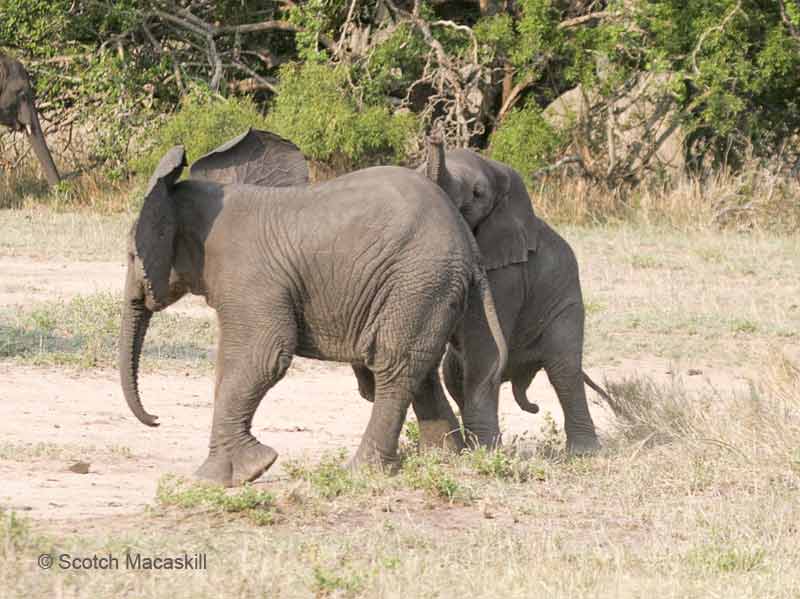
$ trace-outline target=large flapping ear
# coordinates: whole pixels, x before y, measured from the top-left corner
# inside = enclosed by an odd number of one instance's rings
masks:
[[[212,181],[222,184],[242,183],[270,187],[304,186],[308,184],[309,178],[307,162],[301,151],[293,143],[270,132],[250,128],[244,133],[219,147],[202,157],[192,164],[190,171],[191,178]]]
[[[536,251],[538,243],[538,220],[534,215],[529,195],[520,176],[511,168],[494,161],[489,161],[496,172],[495,184],[501,196],[499,201],[490,214],[478,226],[475,232],[475,236],[482,254],[485,268],[489,270],[500,268],[517,263],[527,262],[529,252]]]
[[[183,146],[177,146],[169,150],[161,160],[150,180],[148,190],[136,226],[134,239],[136,255],[140,258],[144,272],[145,291],[157,307],[166,305],[169,294],[169,281],[173,258],[173,247],[177,226],[177,220],[175,208],[170,192],[179,179],[186,164],[185,150]]]

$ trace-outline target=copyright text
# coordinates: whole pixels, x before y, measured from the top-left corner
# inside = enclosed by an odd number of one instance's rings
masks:
[[[62,570],[201,570],[207,570],[207,557],[205,553],[182,554],[166,556],[149,556],[138,553],[129,553],[119,556],[110,553],[100,555],[78,556],[67,553],[59,554],[51,554],[47,553],[39,555],[37,562],[40,569],[47,570],[54,568]]]

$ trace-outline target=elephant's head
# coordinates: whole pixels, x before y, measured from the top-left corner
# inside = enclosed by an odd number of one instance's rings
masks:
[[[470,150],[458,149],[445,152],[441,138],[429,139],[427,163],[420,168],[443,188],[467,222],[474,233],[484,259],[485,269],[490,270],[516,263],[527,261],[529,251],[536,251],[538,225],[527,191],[518,173],[502,163],[485,158]]]
[[[119,364],[122,388],[129,407],[139,420],[148,426],[158,426],[157,417],[146,412],[141,403],[138,388],[138,366],[144,340],[152,314],[169,306],[189,292],[204,293],[203,272],[204,264],[202,242],[220,207],[214,198],[221,196],[221,185],[237,183],[277,187],[308,184],[308,172],[303,154],[290,142],[268,132],[252,129],[201,158],[191,166],[190,182],[178,183],[186,163],[184,146],[174,147],[163,157],[150,180],[142,209],[128,236],[127,270],[119,351]],[[177,197],[197,205],[197,210],[178,210]]]
[[[41,165],[49,185],[54,185],[61,181],[50,152],[46,144],[36,108],[34,95],[28,74],[20,63],[0,54],[0,124],[8,127],[15,131],[24,131],[29,138],[32,147]]]

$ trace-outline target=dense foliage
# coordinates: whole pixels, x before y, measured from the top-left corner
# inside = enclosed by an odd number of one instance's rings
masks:
[[[311,159],[334,163],[343,167],[401,160],[405,157],[405,147],[409,138],[415,134],[415,118],[410,112],[392,112],[379,97],[370,103],[361,102],[348,92],[348,73],[344,67],[333,67],[312,61],[301,65],[293,64],[284,66],[281,71],[281,88],[273,103],[268,119],[268,127],[299,145]]]
[[[20,57],[34,75],[41,104],[50,122],[91,125],[90,159],[119,176],[149,168],[153,153],[178,140],[199,151],[222,140],[240,125],[264,123],[296,142],[310,158],[344,169],[381,162],[411,162],[419,157],[420,141],[434,122],[442,123],[449,144],[484,148],[527,175],[573,153],[583,175],[615,185],[642,181],[657,150],[660,135],[640,136],[636,127],[653,129],[654,114],[665,119],[666,127],[679,130],[688,166],[737,168],[747,159],[780,171],[797,167],[800,119],[800,9],[794,0],[604,0],[517,0],[513,2],[452,0],[417,3],[407,0],[176,0],[0,0],[0,50]],[[553,121],[544,109],[565,92],[579,86],[586,103],[571,119]],[[641,94],[645,82],[656,79],[663,83]]]

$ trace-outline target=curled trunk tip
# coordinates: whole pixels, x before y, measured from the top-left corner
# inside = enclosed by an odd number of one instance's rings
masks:
[[[158,417],[145,411],[141,402],[138,386],[138,369],[141,352],[145,336],[152,313],[140,300],[128,300],[124,309],[121,328],[119,361],[120,377],[122,388],[127,404],[139,421],[148,426],[154,427],[159,425]]]
[[[428,149],[427,166],[426,173],[429,178],[443,188],[447,174],[444,153],[444,142],[441,136],[437,133],[433,133],[427,140]]]

